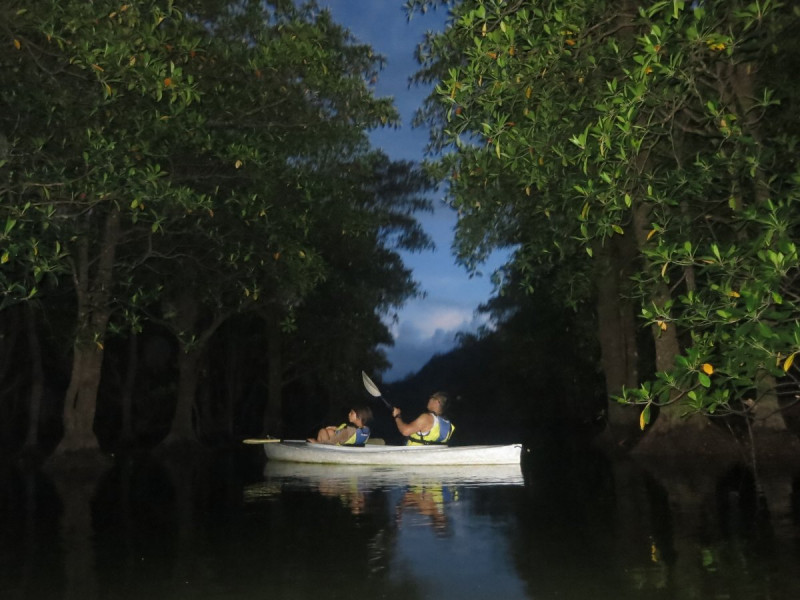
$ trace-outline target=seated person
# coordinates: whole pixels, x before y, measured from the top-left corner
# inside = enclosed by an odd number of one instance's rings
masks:
[[[370,431],[368,424],[373,419],[372,410],[367,406],[359,406],[351,409],[348,414],[348,422],[337,426],[328,426],[319,430],[316,438],[308,438],[308,442],[336,445],[364,445],[370,437]]]
[[[430,397],[427,404],[427,411],[409,423],[404,422],[400,416],[401,412],[399,408],[393,407],[392,413],[399,432],[407,438],[406,445],[418,445],[447,444],[455,428],[450,421],[442,416],[445,410],[447,402],[447,396],[441,392],[437,392]]]

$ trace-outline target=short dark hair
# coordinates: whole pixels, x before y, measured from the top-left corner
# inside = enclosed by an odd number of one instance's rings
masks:
[[[355,412],[362,422],[363,425],[367,425],[369,423],[373,420],[373,414],[372,410],[369,406],[365,405],[354,406],[352,409]]]
[[[431,395],[429,399],[434,399],[439,401],[441,408],[441,412],[444,413],[448,402],[448,396],[443,392],[439,391]]]

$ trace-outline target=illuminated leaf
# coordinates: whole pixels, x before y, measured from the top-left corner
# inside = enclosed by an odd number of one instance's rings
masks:
[[[644,430],[646,425],[650,423],[650,404],[647,404],[640,414],[639,423],[641,431]]]
[[[712,375],[714,371],[714,367],[710,364],[705,362],[702,366],[702,370],[708,375]]]
[[[794,359],[798,352],[794,352],[786,359],[783,366],[783,369],[786,373],[790,369],[793,363]]]

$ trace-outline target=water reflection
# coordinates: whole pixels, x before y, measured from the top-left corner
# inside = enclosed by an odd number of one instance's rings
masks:
[[[794,600],[800,587],[800,472],[785,468],[763,469],[758,478],[747,466],[706,464],[674,470],[610,461],[592,454],[554,455],[541,451],[523,469],[427,467],[423,468],[327,467],[274,463],[245,476],[233,456],[183,460],[148,457],[119,460],[96,475],[72,471],[57,475],[8,464],[0,468],[0,598],[163,599],[282,598],[348,597],[466,599],[499,596],[512,599],[629,600],[660,598],[709,598]]]
[[[404,513],[411,512],[426,518],[426,520],[438,535],[446,535],[448,531],[448,522],[445,510],[446,503],[453,502],[458,499],[459,493],[457,487],[440,484],[425,485],[412,485],[404,494],[398,503],[396,511],[396,521],[399,525],[402,521]]]
[[[266,464],[263,482],[249,486],[245,491],[246,501],[254,503],[284,501],[287,493],[310,494],[336,502],[356,517],[355,526],[369,522],[380,523],[379,530],[367,544],[369,548],[368,569],[373,576],[382,575],[382,598],[404,598],[412,591],[419,598],[485,598],[489,594],[499,593],[508,598],[525,598],[522,582],[514,571],[508,532],[517,522],[512,513],[506,512],[513,498],[524,499],[524,477],[520,465],[455,467],[451,466],[396,467],[312,465],[275,462]],[[388,594],[385,590],[397,590],[397,594]],[[500,510],[485,510],[492,505]]]
[[[276,483],[316,489],[323,485],[357,482],[359,487],[365,490],[392,489],[397,487],[421,483],[425,484],[454,485],[465,487],[474,487],[492,485],[520,485],[524,484],[523,473],[520,465],[429,466],[391,466],[306,464],[275,461],[266,463],[264,470],[264,482],[251,485],[245,491],[246,498],[263,494],[264,489],[274,489]]]
[[[447,531],[447,506],[458,500],[462,490],[483,486],[523,486],[524,480],[521,465],[427,466],[321,465],[280,462],[267,462],[264,471],[265,481],[248,486],[244,492],[246,500],[253,501],[282,493],[287,488],[312,490],[327,498],[336,498],[355,515],[361,514],[366,508],[368,495],[377,492],[395,492],[392,496],[400,496],[393,499],[395,522],[399,526],[405,514],[411,513],[425,519],[439,534]]]

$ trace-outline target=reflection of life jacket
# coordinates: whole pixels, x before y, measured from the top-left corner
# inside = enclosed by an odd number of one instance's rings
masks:
[[[424,484],[425,485],[410,485],[407,492],[420,497],[426,496],[431,499],[439,511],[443,513],[445,505],[459,500],[458,488],[450,488],[449,486]]]
[[[360,428],[357,428],[354,434],[340,445],[364,445],[370,437],[370,429],[366,425]],[[349,426],[349,423],[343,423],[336,429],[339,431]]]
[[[429,432],[418,432],[411,435],[407,441],[407,445],[423,445],[446,444],[449,440],[453,433],[455,428],[450,421],[434,413],[430,413],[433,417],[434,423]]]

